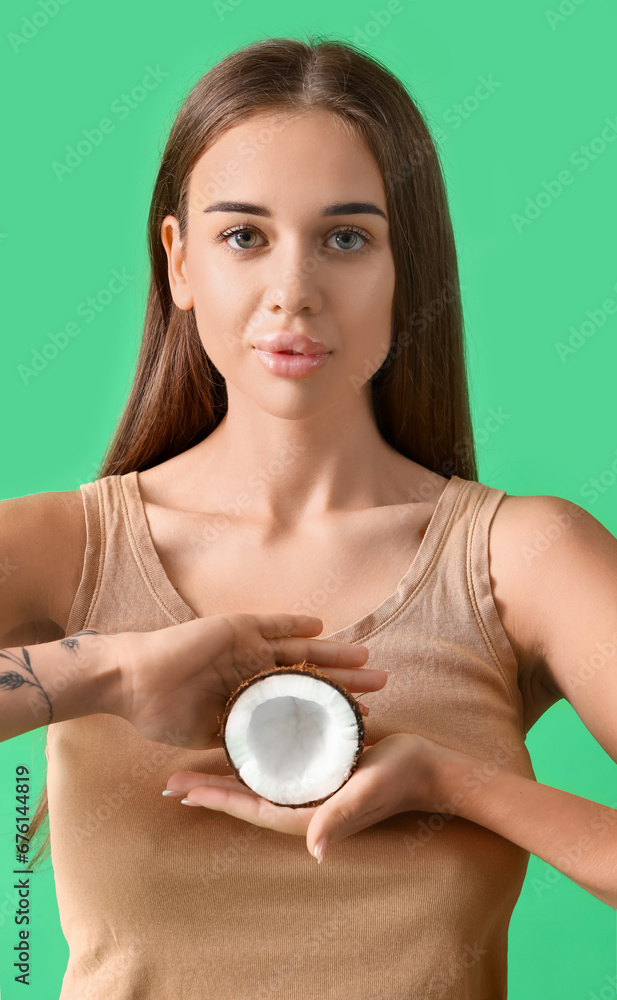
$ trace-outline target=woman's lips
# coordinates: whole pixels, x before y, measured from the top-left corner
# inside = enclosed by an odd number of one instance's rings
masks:
[[[255,348],[255,352],[261,362],[267,370],[276,375],[297,378],[304,378],[325,365],[330,356],[330,352],[318,354],[293,354],[282,351],[270,352]]]

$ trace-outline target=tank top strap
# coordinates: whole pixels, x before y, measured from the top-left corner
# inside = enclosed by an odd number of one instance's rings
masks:
[[[100,480],[97,480],[80,485],[85,518],[87,538],[81,577],[68,618],[65,635],[71,635],[83,628],[86,622],[100,582],[100,572],[102,568],[102,553],[105,547],[105,520],[100,499]]]
[[[520,729],[524,739],[524,707],[518,681],[518,662],[495,605],[490,576],[490,528],[496,512],[507,492],[474,480],[465,480],[453,475],[454,488],[445,504],[438,508],[424,540],[430,542],[424,554],[419,580],[414,579],[412,588],[400,608],[400,627],[418,627],[447,643],[454,642],[462,650],[475,651],[470,661],[490,662],[499,676],[517,713]]]
[[[87,538],[81,578],[67,622],[67,636],[88,626],[103,632],[151,630],[168,626],[173,620],[166,605],[162,603],[142,555],[145,527],[139,519],[133,485],[135,473],[104,477],[80,486],[84,508]]]
[[[494,488],[479,482],[471,481],[468,486],[468,510],[466,540],[466,578],[470,600],[477,625],[491,656],[502,675],[522,720],[523,708],[521,694],[518,684],[518,663],[512,646],[503,626],[495,604],[490,576],[490,528],[498,507],[507,494],[505,490]]]

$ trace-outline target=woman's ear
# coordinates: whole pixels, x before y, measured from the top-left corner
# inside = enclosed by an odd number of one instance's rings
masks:
[[[161,225],[161,238],[168,260],[168,279],[173,300],[180,309],[187,310],[193,306],[194,302],[186,271],[186,263],[184,259],[183,248],[181,243],[178,220],[172,215],[167,215]]]

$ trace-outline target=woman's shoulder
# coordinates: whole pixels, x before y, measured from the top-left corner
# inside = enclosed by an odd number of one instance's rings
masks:
[[[553,704],[564,696],[552,680],[546,655],[551,619],[546,613],[547,588],[553,605],[559,606],[559,583],[553,569],[573,533],[571,529],[583,519],[592,517],[582,507],[561,497],[548,495],[516,495],[506,494],[497,508],[489,527],[489,572],[494,601],[501,621],[517,659],[519,671],[519,686],[523,695],[527,719],[527,729]],[[561,583],[567,586],[567,575]]]
[[[495,512],[490,529],[491,551],[507,571],[509,579],[520,584],[525,581],[532,586],[542,575],[537,571],[551,563],[550,553],[559,542],[568,538],[572,528],[586,520],[593,519],[589,512],[575,503],[561,497],[549,495],[514,495],[506,493]]]
[[[86,544],[86,526],[81,489],[64,491],[46,491],[0,501],[0,539],[5,557],[5,573],[11,580],[11,600],[2,602],[0,617],[3,646],[24,644],[30,634],[34,642],[50,641],[63,635],[69,612],[81,578]]]

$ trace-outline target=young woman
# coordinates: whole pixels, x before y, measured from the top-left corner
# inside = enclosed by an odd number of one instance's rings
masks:
[[[18,571],[1,607],[5,679],[0,704],[3,739],[49,724],[47,788],[30,829],[35,833],[49,807],[51,847],[61,923],[71,951],[60,1000],[105,996],[108,1000],[200,998],[467,998],[497,1000],[507,995],[507,929],[532,851],[609,905],[617,908],[616,810],[536,782],[524,736],[553,702],[566,696],[600,744],[617,761],[617,737],[611,707],[617,696],[617,540],[585,510],[558,497],[516,497],[478,482],[468,402],[456,254],[438,157],[417,105],[385,67],[343,42],[268,39],[231,54],[199,80],[180,109],[163,154],[148,221],[152,275],[143,340],[131,395],[98,478],[77,490],[2,501],[2,542]],[[260,669],[304,660],[316,663],[364,699],[366,741],[358,768],[342,788],[317,808],[285,809],[259,797],[231,776],[217,730],[223,706],[242,680]],[[596,645],[606,651],[593,676],[581,675],[580,660],[595,662]]]

